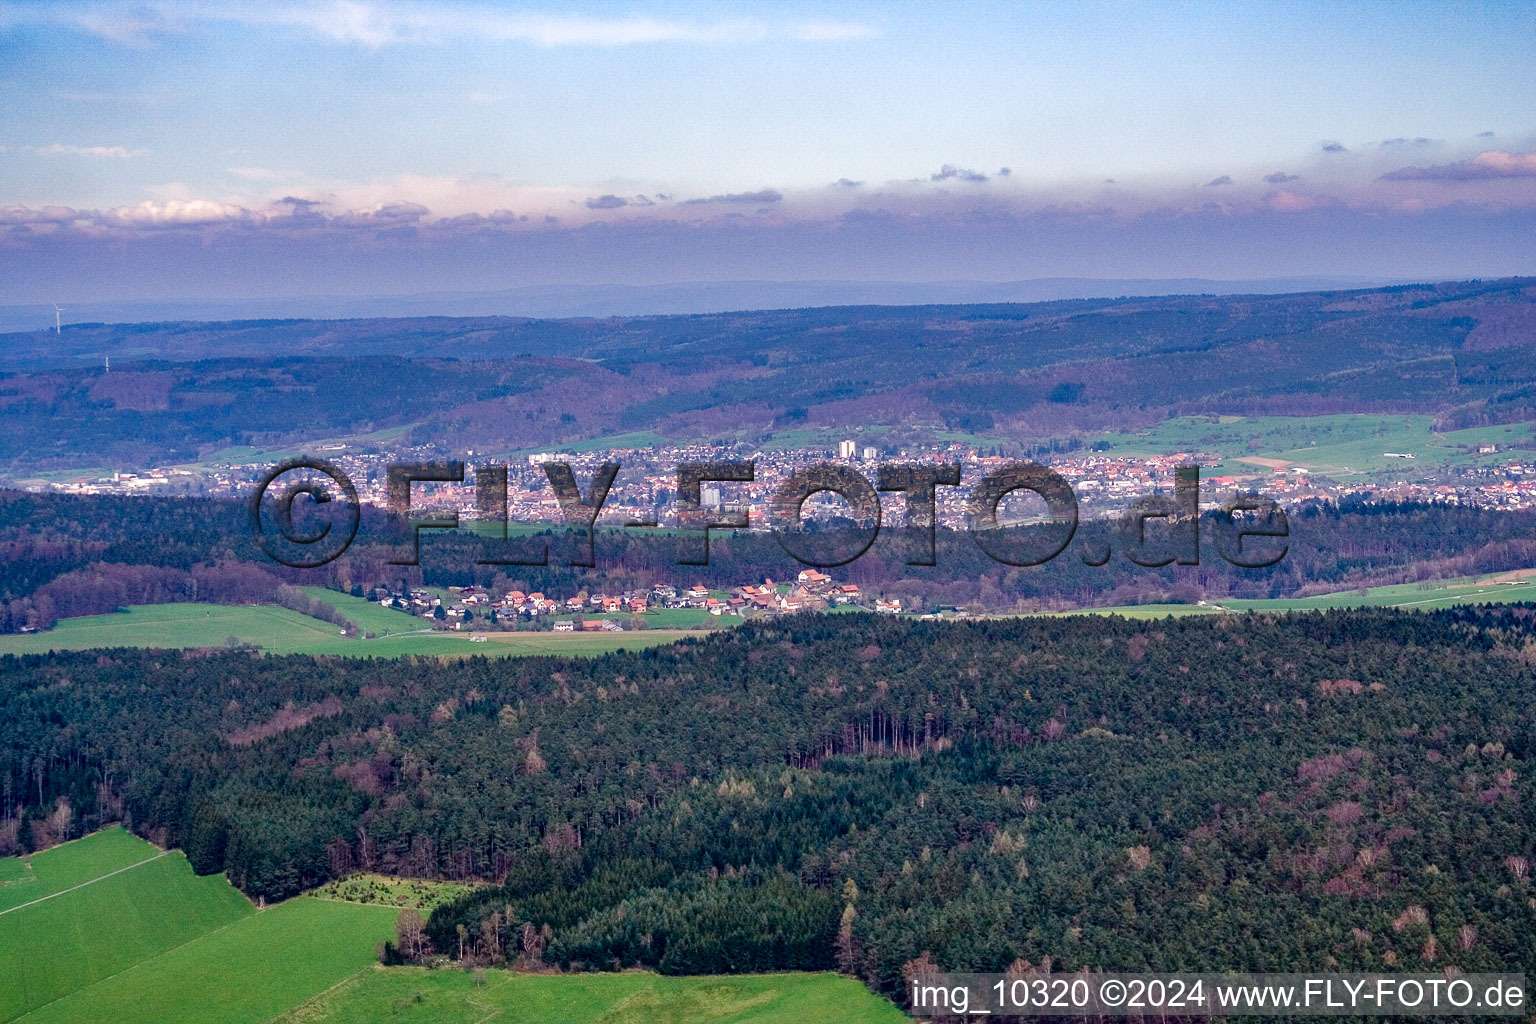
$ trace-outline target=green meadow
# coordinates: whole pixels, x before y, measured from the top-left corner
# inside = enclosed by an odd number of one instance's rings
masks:
[[[1075,615],[1087,614],[1116,615],[1137,619],[1248,612],[1288,612],[1370,607],[1428,610],[1465,604],[1536,602],[1536,574],[1497,573],[1477,576],[1343,590],[1304,598],[1215,600],[1204,605],[1156,604],[1095,607],[1052,614]]]
[[[307,596],[330,605],[365,632],[373,632],[379,636],[420,630],[426,626],[421,620],[405,611],[383,607],[374,601],[341,593],[324,587],[308,586],[300,588]]]
[[[376,945],[392,936],[396,910],[300,897],[259,912],[252,910],[241,919],[135,963],[107,977],[81,986],[16,1020],[31,1024],[96,1024],[107,1020],[120,1024],[262,1024],[329,989],[376,962]],[[116,945],[116,934],[106,930],[81,937],[86,943]],[[164,892],[150,898],[168,899]]]
[[[183,464],[180,468],[195,469],[207,469],[222,465],[242,465],[274,463],[301,456],[325,456],[338,454],[322,450],[324,446],[338,443],[353,447],[368,447],[393,441],[417,425],[413,423],[364,433],[313,439],[305,443],[302,450],[287,448],[263,448],[245,445],[227,447],[211,451],[203,455],[195,462]]]
[[[511,454],[518,456],[533,454],[566,452],[579,453],[617,449],[631,449],[652,448],[672,443],[667,437],[649,430],[643,430],[579,441],[563,445],[519,450]]]
[[[445,636],[444,640],[453,640],[462,645],[447,651],[430,651],[418,653],[474,654],[490,656],[595,656],[619,650],[638,650],[700,636],[699,631],[661,628],[641,631],[564,633],[544,632],[486,633],[487,642],[471,644],[464,635]]]
[[[664,977],[644,972],[568,975],[529,975],[497,970],[472,971],[411,968],[377,968],[354,975],[342,985],[281,1018],[281,1024],[376,1024],[386,1021],[414,1024],[751,1024],[897,1024],[910,1018],[851,979],[829,974],[791,974],[701,977]]]
[[[30,900],[0,910],[0,961],[6,965],[0,983],[0,1020],[13,1020],[45,1007],[255,913],[255,908],[221,876],[196,877],[181,852],[163,852],[118,828],[31,857],[6,859],[6,875],[34,873],[37,882],[9,885],[5,892],[25,891]]]
[[[505,1022],[511,1024],[890,1024],[907,1019],[897,1009],[851,980],[827,974],[673,978],[644,973],[523,975],[501,970],[380,968],[375,957],[378,944],[391,937],[400,905],[430,906],[468,887],[375,876],[355,876],[310,895],[260,910],[231,887],[223,875],[196,876],[180,851],[164,852],[116,827],[29,857],[0,860],[0,1022],[51,1024],[265,1024],[269,1022]]]
[[[0,655],[40,654],[55,651],[129,647],[176,649],[224,646],[229,637],[269,654],[321,654],[354,657],[398,657],[412,655],[459,657],[475,655],[499,657],[536,655],[594,656],[618,650],[637,650],[686,638],[696,632],[666,628],[608,633],[560,633],[548,632],[486,633],[486,642],[470,641],[472,631],[454,632],[432,631],[405,614],[359,599],[322,590],[325,600],[336,605],[366,631],[387,620],[396,632],[371,639],[340,637],[338,627],[280,607],[179,604],[130,606],[115,613],[60,620],[52,629],[34,634],[0,636]]]
[[[387,632],[398,632],[403,629],[416,632],[424,627],[422,620],[401,611],[380,606],[375,602],[346,595],[322,587],[304,587],[304,592],[309,596],[330,604],[365,631],[374,631],[380,638]],[[700,608],[665,608],[652,605],[642,618],[649,630],[677,630],[719,628],[739,623],[738,617],[717,617]],[[445,587],[422,587],[441,601],[445,608],[464,605],[460,595]],[[587,611],[581,614],[585,620],[612,620],[628,627],[634,617],[631,612],[600,613]],[[574,613],[561,613],[550,617],[546,622],[576,618]],[[711,596],[722,600],[730,597],[728,591],[712,591]],[[538,636],[536,632],[517,633],[518,639]],[[506,634],[488,632],[492,639],[505,638]],[[571,637],[555,637],[571,643]],[[479,609],[476,616],[483,616],[484,609]]]
[[[230,606],[188,603],[133,606],[115,613],[62,619],[50,630],[29,634],[0,636],[0,654],[31,654],[59,650],[73,650],[116,647],[184,648],[223,646],[231,636],[241,643],[255,645],[270,653],[307,653],[336,641],[346,642],[335,626],[277,606]]]
[[[1272,473],[1272,467],[1243,459],[1260,459],[1300,466],[1310,472],[1340,478],[1369,475],[1420,474],[1426,467],[1439,464],[1468,464],[1509,458],[1508,454],[1477,455],[1476,448],[1482,444],[1511,444],[1532,438],[1532,423],[1519,423],[1438,433],[1431,429],[1432,417],[1423,415],[1343,414],[1305,417],[1221,417],[1201,416],[1172,418],[1145,432],[1101,435],[1087,439],[1089,445],[1113,456],[1144,457],[1186,452],[1214,453],[1220,457],[1219,465],[1202,470],[1204,476]],[[1388,453],[1415,455],[1412,460],[1387,457]]]
[[[301,898],[260,911],[220,875],[196,876],[181,851],[162,851],[118,827],[34,855],[0,860],[0,1021],[137,1024],[207,1021],[211,1024],[258,1024],[301,1004],[375,962],[375,946],[392,935],[396,909]]]
[[[1509,579],[1510,573],[1364,588],[1364,594],[1358,589],[1294,599],[1222,601],[1219,606],[1236,611],[1283,611],[1367,607],[1384,607],[1424,610],[1463,604],[1524,602],[1536,600],[1536,577]]]
[[[160,851],[122,829],[111,829],[81,840],[64,844],[29,858],[0,858],[0,914],[25,903],[30,903],[159,855]]]

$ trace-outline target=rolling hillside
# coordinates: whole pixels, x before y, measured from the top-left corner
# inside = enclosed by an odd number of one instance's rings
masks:
[[[8,860],[5,873],[12,877],[1,890],[14,905],[17,893],[29,899],[0,912],[0,948],[6,967],[0,989],[0,1019],[11,1020],[48,1006],[165,953],[220,930],[255,913],[255,908],[220,875],[195,877],[184,855],[176,851],[163,852],[117,828],[38,854],[26,861]]]
[[[885,1024],[906,1019],[898,1010],[849,979],[820,975],[681,979],[644,974],[535,976],[377,967],[374,947],[392,935],[397,907],[303,896],[259,911],[219,875],[195,876],[180,851],[163,851],[117,827],[25,858],[0,858],[0,1021],[33,1024],[261,1024],[265,1022],[377,1022],[408,1008],[409,1019],[427,1024],[495,1020],[514,1024],[667,1021],[677,1024],[789,1024],[834,1012],[850,1024]]]
[[[273,321],[73,326],[58,336],[43,332],[0,336],[0,400],[0,459],[10,460],[12,474],[136,460],[189,463],[230,447],[269,449],[328,437],[377,438],[513,452],[611,437],[687,440],[733,437],[755,443],[791,431],[888,425],[973,436],[1030,438],[1144,429],[1174,415],[1290,416],[1364,412],[1433,415],[1444,430],[1530,420],[1536,314],[1529,278],[1267,296],[1176,296],[1004,304],[843,307],[620,319],[542,320],[496,317],[421,320]],[[108,354],[115,362],[109,377],[99,365]]]

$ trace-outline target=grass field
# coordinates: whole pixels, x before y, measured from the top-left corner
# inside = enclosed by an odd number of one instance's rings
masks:
[[[214,1024],[260,1024],[318,995],[374,962],[376,944],[392,935],[396,909],[303,898],[260,911],[220,875],[196,876],[180,851],[165,852],[117,827],[25,858],[0,858],[0,1021],[141,1024],[204,1021]]]
[[[714,616],[704,609],[692,608],[653,608],[644,614],[644,619],[650,629],[704,629],[719,628],[739,623],[739,616]],[[613,620],[627,626],[633,616],[627,612],[605,613],[585,612],[582,617],[589,620]],[[554,619],[573,619],[575,615],[559,614]]]
[[[158,855],[160,851],[122,829],[111,829],[82,840],[64,844],[30,858],[0,858],[0,913],[73,887],[119,869],[128,867]]]
[[[174,648],[223,646],[230,635],[271,653],[308,653],[342,640],[335,626],[277,606],[228,606],[191,603],[137,606],[115,613],[60,620],[52,629],[35,634],[0,636],[0,654],[46,653],[51,650],[72,650],[111,647],[151,647]]]
[[[262,1024],[337,985],[375,962],[377,944],[392,936],[396,910],[301,897],[247,916],[71,993],[18,1019],[26,1024],[195,1024]],[[116,942],[109,933],[103,940]]]
[[[0,980],[0,1021],[15,1019],[216,931],[255,913],[255,908],[221,876],[196,877],[181,852],[165,853],[117,828],[31,857],[31,869],[39,879],[28,901],[0,912],[0,961],[6,966]]]
[[[1222,601],[1221,606],[1236,611],[1281,611],[1365,607],[1387,607],[1425,610],[1462,604],[1536,601],[1536,575],[1513,579],[1507,572],[1489,575],[1366,588],[1364,595],[1357,589],[1305,598],[1268,600]]]
[[[1501,603],[1536,601],[1536,569],[1367,588],[1363,594],[1358,588],[1303,598],[1253,600],[1245,599],[1221,600],[1207,605],[1159,604],[1116,606],[1082,609],[1054,614],[1113,614],[1138,619],[1249,612],[1301,611],[1367,607],[1386,607],[1410,610],[1430,610],[1462,604]]]
[[[385,1021],[418,1024],[719,1024],[897,1024],[908,1019],[901,1011],[851,980],[830,974],[794,974],[680,978],[641,973],[566,975],[526,975],[497,970],[478,972],[408,968],[377,968],[354,975],[342,985],[280,1019],[283,1024],[378,1024]]]
[[[379,636],[420,630],[424,625],[421,620],[407,612],[382,606],[374,601],[345,594],[323,587],[310,586],[299,588],[308,596],[329,604],[365,632],[373,631]]]
[[[638,650],[699,634],[685,630],[665,629],[611,633],[487,633],[487,643],[471,642],[469,632],[435,632],[424,629],[409,616],[333,592],[323,591],[324,599],[342,608],[345,615],[358,611],[358,623],[367,631],[362,612],[344,601],[370,607],[380,616],[395,616],[407,629],[370,640],[342,637],[335,626],[280,607],[183,604],[132,606],[117,613],[60,620],[52,630],[32,634],[0,636],[0,655],[121,647],[186,648],[223,646],[229,636],[271,654],[324,654],[354,657],[394,657],[420,655],[459,657],[475,655],[498,657],[531,655],[594,656],[618,650]]]
[[[1327,476],[1347,479],[1368,476],[1421,475],[1428,467],[1440,464],[1469,464],[1510,458],[1508,452],[1480,455],[1475,450],[1482,444],[1508,445],[1532,440],[1534,424],[1516,423],[1438,433],[1431,429],[1432,419],[1429,415],[1346,414],[1303,417],[1190,416],[1169,419],[1144,432],[1104,434],[1085,438],[1085,442],[1113,456],[1133,458],[1188,452],[1214,453],[1220,457],[1219,465],[1205,468],[1204,475],[1265,475],[1273,467],[1243,460],[1253,458],[1293,465]],[[849,434],[826,430],[801,429],[776,432],[763,443],[765,448],[797,448],[834,443]],[[942,430],[933,436],[940,441],[955,441],[985,449],[1009,439]],[[877,427],[857,436],[859,444],[877,443],[885,428]],[[1387,452],[1415,455],[1413,460],[1387,458]]]
[[[1183,417],[1166,420],[1148,432],[1135,434],[1110,434],[1088,439],[1093,444],[1107,446],[1106,454],[1128,457],[1173,454],[1181,451],[1214,453],[1222,457],[1218,466],[1205,468],[1203,476],[1265,474],[1273,471],[1269,465],[1242,460],[1257,459],[1297,466],[1330,477],[1347,478],[1378,474],[1388,476],[1422,475],[1429,466],[1446,463],[1464,464],[1510,457],[1507,453],[1478,456],[1475,447],[1483,443],[1508,444],[1532,438],[1532,424],[1524,423],[1475,428],[1441,434],[1431,431],[1431,416],[1360,414],[1305,417]],[[1389,458],[1387,452],[1415,455],[1413,460]]]

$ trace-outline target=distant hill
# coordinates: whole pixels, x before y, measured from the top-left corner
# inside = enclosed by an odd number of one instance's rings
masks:
[[[1274,295],[1213,295],[903,306],[868,305],[689,315],[549,320],[503,317],[75,324],[63,330],[0,335],[0,389],[0,457],[33,466],[80,459],[178,461],[224,445],[283,443],[412,425],[410,440],[508,451],[642,431],[680,439],[759,439],[776,430],[901,425],[1015,438],[1141,427],[1178,413],[1298,415],[1363,411],[1432,413],[1452,428],[1525,420],[1536,414],[1536,280],[1522,279]]]

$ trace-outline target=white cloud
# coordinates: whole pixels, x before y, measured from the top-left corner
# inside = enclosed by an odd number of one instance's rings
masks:
[[[121,146],[83,146],[55,143],[47,146],[31,147],[32,151],[41,155],[60,155],[83,156],[95,158],[130,158],[144,155],[149,151],[142,149],[131,149]]]
[[[237,205],[204,199],[174,200],[161,203],[146,201],[133,206],[123,206],[107,211],[101,219],[106,223],[123,226],[146,227],[173,225],[179,226],[208,225],[250,219],[251,212]]]

